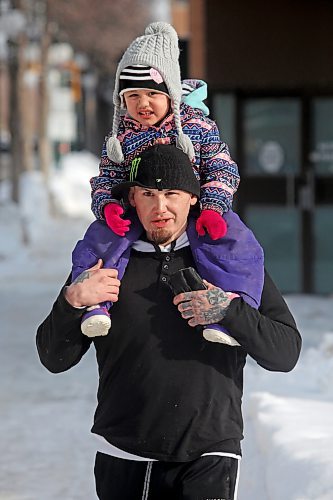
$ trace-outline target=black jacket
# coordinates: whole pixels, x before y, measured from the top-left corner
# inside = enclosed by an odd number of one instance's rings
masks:
[[[130,261],[122,281],[119,300],[111,309],[112,326],[108,336],[89,339],[80,332],[81,311],[69,306],[61,292],[54,305],[50,314],[40,326],[37,333],[37,346],[41,361],[51,372],[63,372],[78,363],[93,341],[95,346],[99,372],[98,402],[92,432],[103,436],[112,444],[130,453],[166,461],[186,461],[198,458],[203,452],[220,451],[240,454],[240,442],[243,437],[241,406],[243,387],[243,370],[248,354],[267,370],[288,372],[296,364],[300,351],[301,339],[293,318],[281,295],[267,274],[259,310],[253,309],[240,298],[234,299],[221,323],[242,346],[235,347],[209,342],[202,338],[202,327],[190,328],[172,302],[172,294],[165,282],[169,274],[182,267],[193,265],[190,247],[169,253],[143,253],[132,250]]]

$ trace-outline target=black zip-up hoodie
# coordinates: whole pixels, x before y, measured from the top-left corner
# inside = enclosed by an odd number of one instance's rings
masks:
[[[240,442],[243,437],[241,405],[243,389],[243,370],[248,354],[267,370],[288,372],[296,365],[301,346],[301,339],[294,320],[284,300],[266,273],[260,310],[253,309],[240,298],[233,299],[221,323],[242,346],[234,347],[206,341],[202,336],[202,327],[190,328],[172,302],[172,294],[165,282],[170,274],[176,270],[193,264],[190,248],[186,247],[169,253],[132,251],[130,260],[121,284],[119,300],[111,309],[112,326],[108,336],[89,339],[80,332],[81,311],[67,304],[62,291],[57,299],[50,314],[39,327],[37,333],[37,346],[41,362],[52,372],[63,372],[78,363],[93,341],[95,346],[99,372],[98,402],[92,432],[101,435],[112,444],[128,452],[145,457],[166,461],[188,461],[198,458],[202,453],[215,451],[241,454]]]

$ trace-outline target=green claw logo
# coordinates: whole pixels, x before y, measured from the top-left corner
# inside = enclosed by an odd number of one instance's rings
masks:
[[[133,159],[131,163],[130,173],[129,176],[129,180],[132,182],[136,178],[138,170],[138,167],[141,161],[141,157],[136,157],[138,158]]]

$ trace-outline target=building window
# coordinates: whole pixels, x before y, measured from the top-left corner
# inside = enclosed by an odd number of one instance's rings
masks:
[[[247,99],[244,104],[244,121],[243,125],[244,135],[244,165],[246,175],[282,175],[299,172],[301,165],[301,106],[299,100],[291,98],[263,98],[259,99]]]
[[[310,160],[313,164],[317,175],[333,175],[333,98],[314,98],[311,103],[311,145]]]

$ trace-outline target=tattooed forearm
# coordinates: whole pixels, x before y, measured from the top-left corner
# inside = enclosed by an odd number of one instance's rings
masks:
[[[82,283],[84,280],[89,279],[90,275],[90,272],[88,271],[84,271],[72,282],[76,284],[78,283]]]

